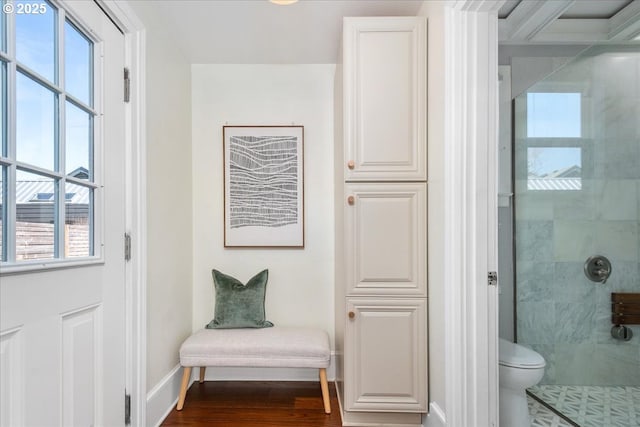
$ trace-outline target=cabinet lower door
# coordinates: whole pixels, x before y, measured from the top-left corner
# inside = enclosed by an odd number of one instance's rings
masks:
[[[362,299],[347,298],[347,321],[345,341],[345,409],[352,411],[409,412],[425,412],[427,408],[427,334],[426,298],[406,299],[380,299],[376,298]]]

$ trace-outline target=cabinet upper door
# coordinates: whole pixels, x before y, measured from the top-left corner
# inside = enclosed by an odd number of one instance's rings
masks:
[[[349,181],[426,180],[427,133],[426,128],[426,21],[424,17],[344,18],[343,52],[344,78],[344,99],[345,179]]]
[[[345,261],[347,295],[375,295],[426,296],[427,268],[427,218],[426,183],[392,183],[350,183],[346,185],[345,208]]]

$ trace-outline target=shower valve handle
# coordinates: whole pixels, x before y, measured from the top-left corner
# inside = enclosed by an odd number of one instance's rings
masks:
[[[585,274],[589,280],[603,284],[605,284],[612,272],[612,267],[610,261],[605,257],[601,255],[597,255],[588,258],[585,263],[584,268]]]

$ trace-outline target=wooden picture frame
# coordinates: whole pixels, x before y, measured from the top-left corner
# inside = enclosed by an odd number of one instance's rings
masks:
[[[224,247],[261,247],[304,248],[304,126],[223,126],[224,192]]]

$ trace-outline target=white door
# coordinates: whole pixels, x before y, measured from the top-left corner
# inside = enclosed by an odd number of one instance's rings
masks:
[[[63,3],[66,10],[45,2],[36,4],[16,1],[2,8],[6,17],[7,43],[1,59],[7,83],[3,90],[8,91],[6,148],[0,155],[1,178],[5,189],[3,227],[3,262],[0,266],[0,425],[5,426],[124,426],[125,360],[125,267],[123,238],[125,230],[125,129],[123,91],[124,37],[93,1],[78,1]],[[25,115],[32,115],[31,123],[25,124]],[[34,129],[40,134],[33,138]]]

